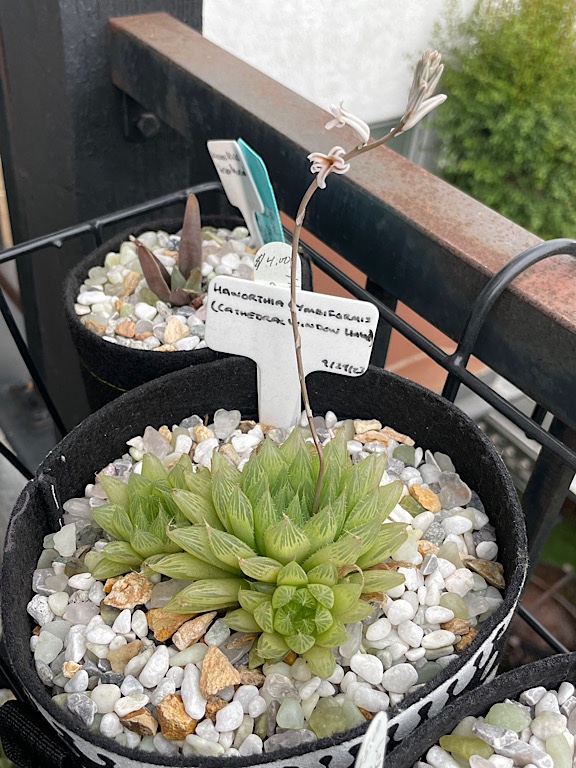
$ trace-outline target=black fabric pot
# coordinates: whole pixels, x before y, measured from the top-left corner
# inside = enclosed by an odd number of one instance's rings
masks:
[[[207,349],[161,353],[150,350],[136,350],[108,342],[86,328],[74,310],[74,305],[80,288],[92,266],[103,266],[106,255],[112,251],[117,251],[121,243],[128,240],[129,236],[151,230],[179,231],[183,220],[175,218],[152,220],[126,230],[107,241],[84,258],[68,273],[64,282],[64,311],[74,344],[80,359],[83,378],[90,407],[93,412],[125,392],[168,373],[188,367],[221,359],[227,355]],[[212,226],[233,228],[244,223],[240,218],[210,216],[203,218],[203,224]],[[312,272],[309,258],[301,255],[302,273],[302,285],[305,290],[312,290]]]
[[[421,726],[386,758],[386,768],[412,768],[415,762],[424,758],[429,748],[436,744],[443,735],[449,734],[465,716],[484,716],[493,704],[503,702],[506,698],[515,699],[525,690],[534,687],[543,686],[549,689],[556,689],[563,681],[576,682],[576,653],[553,656],[525,666],[507,673],[459,698],[456,702],[447,707],[438,715]]]
[[[77,756],[82,754],[81,765],[142,766],[141,756],[118,747],[113,753],[110,740],[84,732],[72,715],[53,704],[36,673],[29,645],[32,623],[24,608],[31,597],[31,576],[42,549],[43,536],[57,529],[61,505],[68,498],[82,494],[86,483],[93,481],[94,473],[124,452],[127,439],[142,434],[146,426],[179,423],[185,416],[211,414],[218,408],[239,409],[245,419],[257,416],[256,367],[244,358],[234,357],[171,374],[126,394],[82,422],[49,454],[19,497],[8,526],[2,574],[2,616],[8,657],[23,690]],[[412,436],[419,445],[451,455],[462,478],[479,494],[496,529],[506,580],[505,601],[483,626],[472,644],[437,676],[390,711],[392,743],[400,740],[465,689],[481,684],[494,675],[507,628],[523,585],[528,560],[524,521],[513,484],[493,446],[468,417],[444,399],[415,384],[380,369],[371,368],[364,376],[355,379],[319,372],[308,377],[312,406],[318,414],[331,409],[341,417],[375,418]],[[352,764],[366,727],[318,742],[311,752],[308,744],[288,754],[278,753],[249,758],[230,758],[225,765],[243,766],[269,762],[275,766],[309,768],[347,768]],[[194,765],[194,759],[179,760],[147,756],[145,765]],[[225,764],[221,759],[202,757],[195,763],[209,768]]]

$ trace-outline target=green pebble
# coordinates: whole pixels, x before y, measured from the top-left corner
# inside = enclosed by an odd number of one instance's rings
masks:
[[[328,696],[320,699],[316,707],[310,716],[308,723],[308,727],[320,738],[331,736],[336,733],[344,732],[365,722],[365,718],[356,706],[351,702],[347,700],[341,701],[336,701]]]
[[[440,746],[448,752],[458,755],[468,760],[472,755],[479,755],[487,760],[493,753],[493,749],[485,742],[481,739],[476,737],[469,737],[454,735],[440,737]]]
[[[417,670],[418,676],[417,683],[419,684],[426,683],[438,674],[443,668],[436,662],[431,661],[424,664]]]
[[[531,720],[530,713],[522,707],[517,704],[511,702],[509,703],[499,703],[492,706],[484,721],[490,725],[499,726],[519,733],[530,725]]]
[[[155,306],[158,300],[159,300],[156,294],[147,287],[143,287],[140,291],[140,297],[139,295],[140,300],[150,305]]]
[[[563,735],[554,735],[546,740],[546,750],[552,758],[554,762],[554,768],[571,768],[572,764],[572,751],[566,739]]]
[[[142,272],[141,265],[140,267],[140,263],[137,259],[129,262],[126,266],[130,271],[137,272],[141,274]]]
[[[130,316],[134,311],[134,306],[131,304],[127,303],[123,303],[120,309],[119,313],[120,317],[121,317],[125,318]]]
[[[459,516],[467,518],[474,526],[475,524],[475,519],[476,519],[473,511],[469,509],[459,509],[457,513]]]
[[[424,507],[417,502],[412,496],[408,495],[403,498],[400,503],[400,506],[408,512],[414,517],[420,514],[425,511]]]
[[[474,737],[474,733],[472,729],[478,719],[472,716],[468,716],[461,720],[457,725],[452,732],[452,735],[462,736],[469,737]]]
[[[77,558],[69,558],[66,563],[64,571],[65,575],[69,578],[74,575],[81,573],[86,573],[87,571],[86,565],[84,561]]]
[[[458,595],[454,593],[445,593],[440,598],[440,605],[453,611],[455,618],[463,619],[464,620],[469,618],[468,610],[462,598]]]
[[[115,607],[107,605],[103,602],[100,605],[100,611],[102,619],[106,625],[111,626],[121,611]]]
[[[64,707],[66,703],[67,698],[72,695],[74,694],[71,693],[61,693],[52,697],[52,701],[57,705],[61,707]]]
[[[49,549],[53,548],[54,542],[54,535],[53,533],[45,536],[43,540],[43,549]]]
[[[267,712],[264,712],[255,719],[254,724],[254,733],[259,736],[262,740],[266,739],[268,735],[267,732]]]
[[[120,283],[116,284],[108,283],[104,286],[104,294],[107,296],[114,296],[119,297],[124,294],[124,287],[121,281]]]
[[[415,449],[413,446],[405,445],[401,445],[395,448],[393,453],[393,457],[401,461],[410,466],[414,466],[415,462]]]
[[[445,559],[453,563],[458,568],[462,568],[463,566],[459,550],[455,542],[450,541],[442,544],[437,554],[438,557]]]

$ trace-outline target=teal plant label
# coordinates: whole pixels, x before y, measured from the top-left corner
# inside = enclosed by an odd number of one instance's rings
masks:
[[[288,287],[244,280],[228,276],[219,276],[209,283],[205,339],[212,350],[244,355],[254,360],[258,367],[259,419],[265,423],[287,428],[296,423],[301,409],[300,390],[289,304],[290,292]],[[361,376],[368,367],[378,322],[378,310],[369,302],[297,290],[296,303],[304,372],[325,371],[347,376]]]
[[[265,282],[274,285],[289,285],[291,277],[292,246],[283,242],[270,242],[261,247],[256,254],[254,262],[254,280],[260,282]],[[297,260],[296,283],[297,287],[301,288],[301,267],[299,254]]]
[[[256,219],[264,244],[276,241],[284,242],[283,230],[278,210],[276,199],[265,163],[259,154],[254,151],[243,139],[239,138],[237,143],[242,153],[245,163],[251,174],[263,205],[263,211],[255,214]]]
[[[385,712],[378,712],[371,721],[362,743],[355,762],[354,768],[383,768],[387,742],[388,720],[387,716]]]
[[[257,248],[263,245],[264,241],[255,214],[264,212],[264,205],[243,154],[237,142],[233,140],[213,140],[207,142],[207,147],[215,166],[229,201],[233,205],[239,208]]]

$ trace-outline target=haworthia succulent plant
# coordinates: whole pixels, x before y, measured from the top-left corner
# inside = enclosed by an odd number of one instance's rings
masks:
[[[384,522],[401,497],[403,487],[399,480],[380,487],[387,457],[376,454],[351,465],[343,429],[325,448],[326,471],[321,491],[319,512],[311,514],[319,460],[296,428],[280,448],[268,438],[240,472],[222,454],[214,452],[211,471],[204,468],[194,472],[187,457],[168,471],[157,458],[145,456],[141,475],[125,484],[110,478],[101,478],[111,504],[94,509],[98,521],[117,541],[107,544],[93,574],[109,575],[140,566],[144,558],[146,567],[171,578],[189,579],[192,583],[177,594],[165,609],[184,614],[226,609],[224,620],[233,630],[260,633],[249,658],[252,665],[280,660],[291,650],[305,657],[315,675],[329,677],[335,665],[333,649],[346,640],[346,624],[367,618],[373,609],[366,598],[401,584],[404,577],[391,570],[367,570],[387,559],[406,539],[405,524]]]

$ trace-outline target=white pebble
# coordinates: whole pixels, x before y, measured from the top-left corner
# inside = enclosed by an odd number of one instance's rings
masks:
[[[404,694],[418,681],[418,674],[415,668],[411,664],[401,663],[393,666],[383,673],[382,683],[385,689],[393,693]]]
[[[117,714],[113,712],[104,713],[100,723],[100,731],[105,737],[114,738],[123,732],[123,727]]]
[[[146,615],[142,610],[138,609],[132,614],[131,627],[132,631],[134,631],[138,637],[138,638],[142,639],[146,637],[148,633],[148,625]]]
[[[237,701],[232,701],[216,713],[216,721],[215,726],[217,731],[230,731],[239,728],[242,723],[244,715],[242,704]]]
[[[130,609],[123,609],[120,613],[116,618],[112,626],[114,632],[122,634],[126,634],[130,632],[131,628],[132,615]]]
[[[494,560],[498,555],[498,546],[496,542],[488,541],[484,541],[479,543],[476,547],[476,553],[477,557],[482,559],[489,560]]]
[[[92,701],[96,704],[98,713],[103,714],[114,712],[114,707],[116,703],[121,697],[121,692],[119,686],[111,684],[99,684],[91,693]]]
[[[434,650],[452,645],[455,641],[456,638],[454,633],[447,630],[440,630],[436,630],[424,636],[421,644],[425,649]]]
[[[450,621],[454,618],[454,614],[452,610],[443,607],[439,605],[428,607],[425,612],[425,619],[430,624],[441,624]]]
[[[161,681],[168,670],[170,658],[166,645],[159,645],[156,649],[139,676],[140,683],[146,688],[153,688]]]
[[[202,696],[199,686],[200,672],[194,664],[188,663],[185,668],[184,675],[181,687],[181,694],[184,706],[187,713],[191,718],[198,720],[204,716],[206,707],[206,699]],[[239,705],[242,712],[243,712],[241,705]]]
[[[393,626],[399,625],[401,623],[410,620],[414,617],[415,611],[414,607],[407,601],[403,600],[396,600],[389,605],[387,612],[387,618]]]
[[[149,702],[149,697],[145,694],[134,694],[129,696],[120,698],[114,703],[114,711],[120,718],[143,707]]]
[[[371,654],[361,653],[355,653],[350,660],[350,668],[358,675],[372,685],[376,685],[381,684],[383,672],[383,666],[381,661],[375,656]]]
[[[397,630],[400,639],[402,640],[410,646],[417,649],[420,645],[424,634],[424,629],[412,621],[408,620],[398,625]]]

